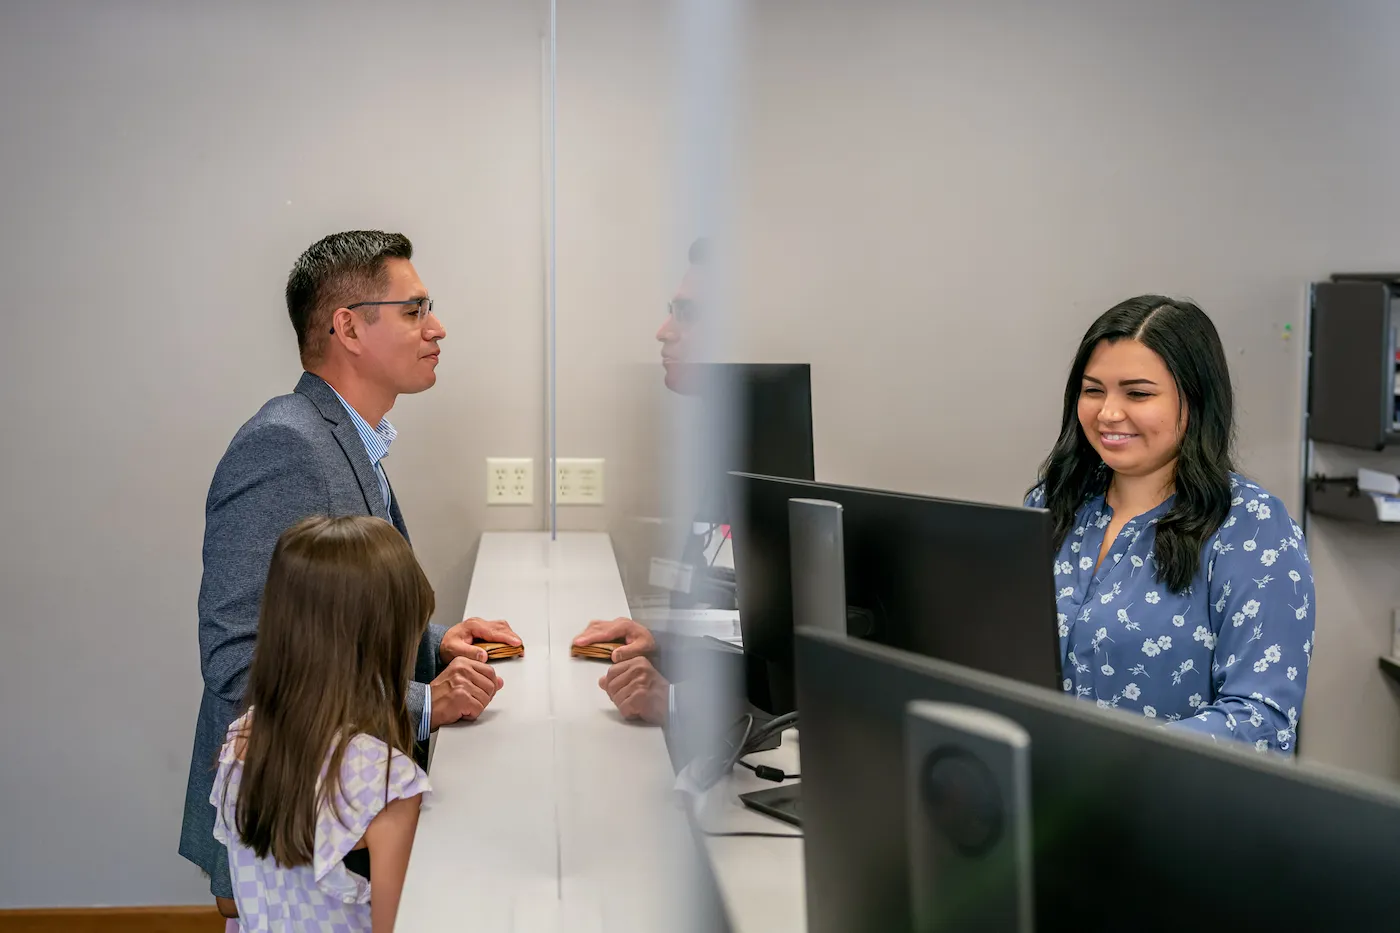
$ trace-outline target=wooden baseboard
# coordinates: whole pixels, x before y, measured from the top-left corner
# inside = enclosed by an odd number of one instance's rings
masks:
[[[0,910],[0,933],[224,933],[225,922],[212,904],[208,906],[186,906]]]

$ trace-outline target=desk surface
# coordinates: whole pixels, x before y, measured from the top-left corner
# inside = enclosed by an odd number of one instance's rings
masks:
[[[799,839],[707,836],[703,842],[734,933],[765,933],[769,931],[801,931],[806,929],[803,842]],[[737,795],[778,786],[760,779],[749,770],[737,767],[731,776],[706,795],[699,808],[697,823],[705,830],[713,832],[761,832],[801,834],[797,828],[745,808],[739,803]],[[798,770],[798,733],[785,731],[780,748],[746,757],[754,765],[767,764],[795,774]]]
[[[480,720],[438,730],[430,775],[434,791],[423,808],[401,904],[398,926],[413,931],[451,930],[576,933],[679,930],[700,911],[690,830],[673,792],[674,780],[661,729],[624,722],[597,683],[606,666],[569,657],[571,639],[589,620],[627,615],[627,603],[608,535],[594,534],[495,533],[483,535],[464,616],[508,619],[526,644],[525,656],[496,666],[506,684]],[[800,840],[707,837],[705,850],[735,931],[739,933],[804,929]],[[706,796],[699,819],[707,829],[787,832],[790,827],[741,808],[734,794],[766,785],[745,770]],[[792,768],[796,752],[791,738],[778,750],[754,758]]]

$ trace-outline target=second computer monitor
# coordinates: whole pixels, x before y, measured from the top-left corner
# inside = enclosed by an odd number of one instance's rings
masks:
[[[977,915],[979,890],[940,891],[936,879],[911,873],[911,832],[927,831],[911,804],[907,723],[911,700],[955,704],[1004,716],[1028,733],[1032,872],[1037,929],[1111,933],[1191,930],[1379,931],[1400,929],[1400,793],[1394,785],[1254,752],[1247,744],[1183,734],[1129,714],[915,655],[805,629],[796,638],[802,713],[802,799],[808,922],[811,933],[909,932],[915,898],[959,898],[969,914]],[[992,824],[995,810],[964,808],[960,817]],[[984,795],[972,793],[962,799],[985,803]],[[951,929],[983,929],[967,922]]]
[[[842,505],[848,631],[851,635],[1038,685],[1059,688],[1059,657],[1053,572],[1055,552],[1049,515],[1042,510],[981,504],[745,474],[732,474],[733,540],[740,621],[749,668],[750,700],[773,713],[794,710],[792,577],[788,501],[794,498],[829,500]]]

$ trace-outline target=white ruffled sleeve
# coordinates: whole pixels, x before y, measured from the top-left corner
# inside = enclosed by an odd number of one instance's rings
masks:
[[[389,801],[427,794],[431,788],[427,775],[411,758],[398,751],[391,751],[381,740],[363,734],[355,736],[347,748],[340,769],[340,784],[335,809],[323,808],[318,815],[313,863],[315,879],[322,890],[348,903],[367,903],[369,898],[370,882],[345,868],[342,860],[359,842],[372,821]]]

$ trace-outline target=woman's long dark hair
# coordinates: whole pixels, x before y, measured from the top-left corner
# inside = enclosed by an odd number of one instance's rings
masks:
[[[1187,590],[1198,568],[1203,545],[1224,521],[1230,508],[1233,428],[1233,393],[1223,346],[1211,319],[1194,303],[1145,294],[1122,302],[1100,316],[1086,332],[1075,356],[1066,385],[1060,437],[1042,466],[1037,487],[1044,490],[1046,506],[1054,519],[1055,541],[1061,545],[1074,526],[1076,513],[1088,498],[1106,492],[1112,473],[1084,435],[1077,415],[1084,371],[1095,348],[1103,341],[1137,340],[1161,357],[1176,384],[1187,421],[1175,469],[1175,502],[1157,524],[1154,551],[1158,580],[1175,592]]]

